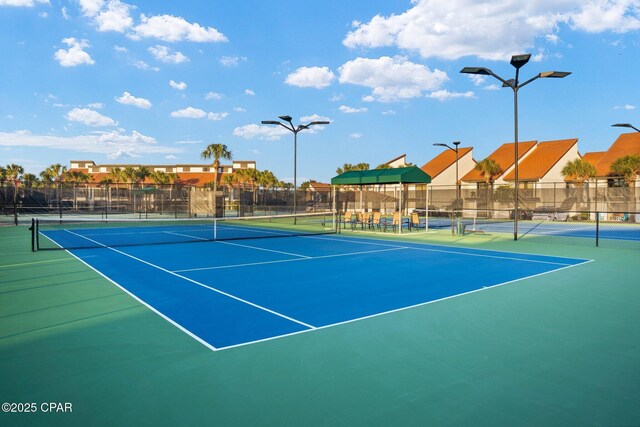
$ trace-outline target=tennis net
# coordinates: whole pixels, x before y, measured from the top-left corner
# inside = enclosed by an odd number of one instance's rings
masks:
[[[335,233],[334,217],[331,212],[323,213],[307,213],[295,215],[261,216],[217,218],[147,219],[70,219],[34,218],[32,222],[32,246],[33,250],[56,249],[75,249],[181,243],[226,240],[250,239],[299,236]]]

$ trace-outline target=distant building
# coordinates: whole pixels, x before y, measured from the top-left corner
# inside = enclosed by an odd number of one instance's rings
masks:
[[[456,152],[446,149],[420,168],[431,177],[431,186],[455,186],[456,178]],[[458,181],[475,167],[476,163],[473,158],[473,147],[459,147],[458,152]]]
[[[382,165],[386,165],[390,168],[397,168],[406,167],[407,165],[406,158],[406,154],[403,154],[399,156],[384,163]]]
[[[176,173],[179,178],[177,182],[179,184],[197,187],[202,187],[214,182],[215,172],[212,164],[184,164],[164,165],[154,164],[150,165],[138,164],[105,164],[97,165],[93,160],[70,160],[70,171],[76,170],[91,174],[93,178],[91,183],[98,184],[115,168],[123,169],[127,167],[139,168],[144,167],[148,168],[150,172],[159,171],[167,173]],[[220,183],[224,175],[228,175],[240,169],[256,169],[256,161],[233,161],[231,165],[220,165],[218,172],[218,179]],[[150,184],[154,182],[148,177],[144,183]]]

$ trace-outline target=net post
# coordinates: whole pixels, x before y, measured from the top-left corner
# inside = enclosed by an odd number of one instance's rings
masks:
[[[34,252],[35,252],[35,220],[33,217],[31,220],[31,226],[29,229],[31,232],[31,251]]]
[[[40,249],[39,244],[39,219],[36,219],[35,221],[35,225],[34,229],[36,246],[36,250],[38,250]]]

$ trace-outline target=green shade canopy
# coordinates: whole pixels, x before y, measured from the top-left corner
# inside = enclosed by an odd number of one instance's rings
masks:
[[[358,185],[381,184],[414,183],[423,183],[427,184],[431,182],[431,177],[426,173],[416,166],[400,168],[381,169],[358,171],[351,171],[345,172],[331,179],[331,185]]]

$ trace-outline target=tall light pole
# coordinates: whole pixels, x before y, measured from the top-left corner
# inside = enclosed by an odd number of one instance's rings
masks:
[[[455,141],[451,143],[455,146],[455,149],[444,143],[435,143],[432,145],[437,146],[446,147],[446,148],[455,152],[456,158],[455,164],[456,184],[456,196],[455,207],[457,210],[460,198],[459,174],[458,162],[459,160],[459,153],[458,149],[461,142],[459,141]]]
[[[297,213],[297,134],[301,131],[307,129],[311,126],[316,125],[326,125],[331,123],[328,121],[313,121],[307,124],[302,124],[295,126],[292,122],[292,117],[287,115],[278,117],[289,124],[287,125],[279,121],[261,121],[262,124],[267,125],[280,125],[294,134],[294,188],[293,211],[294,217]],[[294,218],[294,223],[296,223],[296,219]]]
[[[506,80],[496,74],[488,68],[480,67],[465,67],[460,71],[461,73],[481,75],[490,75],[502,82],[502,86],[511,88],[514,93],[514,145],[515,151],[514,172],[515,176],[514,181],[514,189],[515,193],[514,200],[514,240],[518,239],[518,224],[519,208],[518,204],[519,180],[518,162],[519,158],[518,151],[518,139],[519,135],[518,126],[518,90],[539,78],[563,78],[571,74],[570,72],[550,71],[540,73],[521,84],[519,82],[519,69],[529,61],[531,54],[513,55],[510,62],[516,70],[515,78]]]
[[[628,123],[620,123],[618,124],[613,124],[612,127],[622,127],[631,128],[638,132],[640,132],[640,129],[636,128],[636,127]]]

